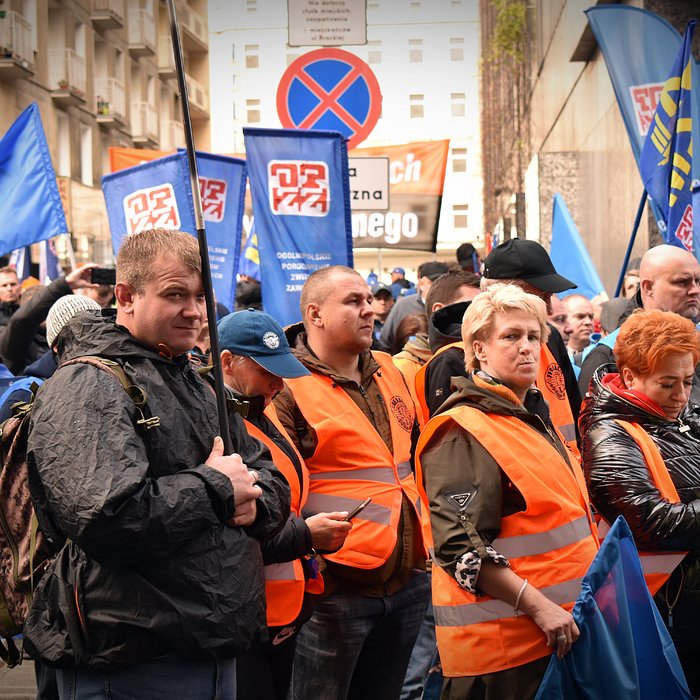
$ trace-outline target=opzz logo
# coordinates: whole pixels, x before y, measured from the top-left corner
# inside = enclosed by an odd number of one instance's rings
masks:
[[[227,181],[210,178],[199,177],[199,182],[202,207],[202,213],[204,220],[215,223],[219,223],[224,219],[227,188]]]
[[[651,83],[634,86],[630,86],[629,90],[633,105],[638,132],[640,136],[646,136],[654,116],[661,92],[663,91],[664,83]]]
[[[123,204],[128,234],[139,233],[150,228],[179,229],[181,221],[173,188],[171,184],[166,183],[161,185],[136,191],[124,198]]]
[[[274,160],[268,163],[268,186],[271,211],[276,215],[308,216],[321,217],[328,215],[331,199],[328,172],[328,165],[324,162],[289,160],[284,161]]]

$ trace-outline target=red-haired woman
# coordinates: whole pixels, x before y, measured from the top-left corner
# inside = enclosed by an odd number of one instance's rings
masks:
[[[673,313],[658,311],[638,311],[621,326],[614,348],[618,372],[611,366],[602,366],[595,374],[580,419],[583,464],[592,503],[606,521],[611,524],[619,514],[624,516],[634,535],[641,557],[647,583],[675,644],[692,693],[700,697],[700,636],[700,413],[700,409],[688,405],[695,367],[700,358],[700,335],[691,321]]]

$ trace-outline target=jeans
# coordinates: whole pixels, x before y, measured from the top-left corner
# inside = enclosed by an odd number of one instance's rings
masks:
[[[391,596],[372,598],[343,590],[341,585],[317,604],[314,614],[299,633],[293,671],[290,698],[294,700],[320,699],[331,700],[398,700],[410,655],[423,620],[430,593],[428,577],[424,572],[416,572],[404,588]]]
[[[174,700],[181,697],[190,700],[236,700],[235,660],[217,661],[213,660],[195,661],[173,654],[167,656],[155,659],[123,669],[111,672],[100,672],[82,666],[57,670],[57,675],[60,700]]]
[[[419,700],[423,695],[424,686],[430,669],[437,663],[437,650],[434,613],[431,600],[429,601],[425,616],[412,651],[400,696],[401,700]]]

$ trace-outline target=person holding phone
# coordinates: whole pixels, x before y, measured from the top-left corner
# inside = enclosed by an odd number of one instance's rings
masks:
[[[368,499],[351,512],[339,511],[302,515],[309,493],[309,474],[302,458],[277,416],[272,400],[284,385],[284,379],[306,376],[310,373],[292,354],[281,326],[270,316],[260,311],[251,309],[226,315],[218,324],[223,378],[244,415],[244,423],[249,434],[268,446],[275,464],[290,484],[292,497],[290,516],[281,532],[263,545],[262,549],[266,583],[268,641],[237,659],[237,689],[240,697],[261,700],[285,700],[288,692],[298,632],[311,615],[316,600],[323,591],[323,579],[316,560],[316,552],[333,552],[340,548],[352,527],[350,520],[362,510]]]

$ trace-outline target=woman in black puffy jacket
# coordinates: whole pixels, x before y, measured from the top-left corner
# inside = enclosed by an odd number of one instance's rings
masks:
[[[600,367],[595,374],[581,414],[582,458],[591,501],[604,520],[610,524],[620,515],[624,516],[632,531],[641,556],[647,582],[676,647],[692,693],[700,697],[700,547],[700,408],[688,404],[695,366],[700,358],[700,335],[691,321],[671,312],[641,311],[632,315],[620,329],[614,349],[619,373],[610,365]]]

